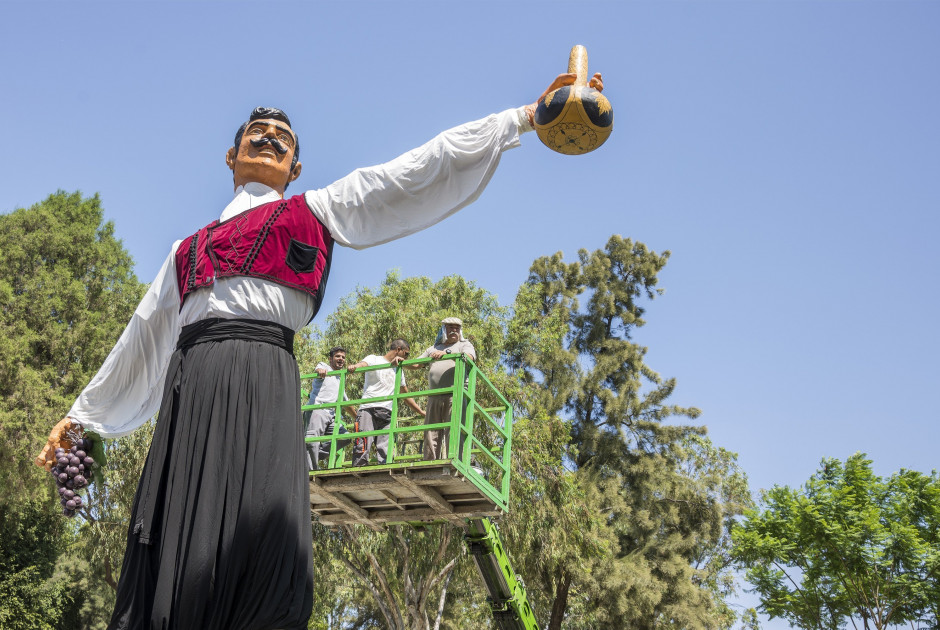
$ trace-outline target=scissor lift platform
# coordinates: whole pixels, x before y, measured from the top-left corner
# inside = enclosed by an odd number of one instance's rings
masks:
[[[430,390],[401,392],[398,372],[393,394],[385,397],[302,406],[302,410],[333,409],[336,420],[332,434],[305,438],[308,444],[326,444],[329,454],[320,460],[320,468],[309,473],[311,511],[315,521],[328,526],[360,524],[379,529],[390,523],[441,522],[463,523],[466,518],[500,516],[508,509],[512,407],[470,360],[462,355],[445,355],[455,361],[455,386]],[[451,417],[430,425],[398,418],[401,398],[447,395],[453,399]],[[357,432],[342,417],[343,407],[391,400],[391,423],[386,429]],[[353,451],[350,443],[361,438],[376,438],[384,435],[388,441],[387,462],[353,467],[346,457]],[[428,430],[444,431],[448,437],[445,459],[426,461],[416,449]],[[329,372],[341,379],[339,391],[345,391],[346,371]],[[405,361],[402,365],[430,363],[430,358]],[[356,372],[383,369],[389,366],[369,366]],[[318,375],[302,375],[306,380]]]
[[[450,463],[422,462],[410,464],[407,468],[369,467],[317,471],[310,479],[311,510],[321,524],[332,526],[348,524],[361,524],[377,530],[390,523],[403,522],[433,522],[448,521],[461,524],[469,517],[494,517],[504,514],[503,509],[477,486],[468,476],[478,474],[472,470],[466,476]]]
[[[465,539],[489,592],[489,604],[499,630],[537,630],[537,624],[520,578],[515,575],[498,533],[489,518],[503,515],[508,509],[512,420],[512,406],[466,356],[448,354],[443,358],[455,360],[454,387],[403,393],[400,388],[400,374],[396,374],[394,393],[387,397],[302,406],[302,410],[333,409],[335,421],[331,435],[306,437],[308,445],[328,444],[326,455],[309,474],[311,512],[315,522],[330,527],[358,524],[379,531],[389,524],[449,522],[465,530]],[[451,417],[434,424],[416,424],[398,417],[400,397],[442,395],[452,397]],[[390,427],[376,431],[351,431],[342,418],[343,407],[391,399]],[[346,460],[353,440],[385,436],[388,442],[387,461],[377,465],[353,466]],[[443,431],[448,436],[446,458],[427,462],[415,448],[429,430]],[[345,392],[346,371],[328,373],[340,379],[339,392]],[[402,365],[428,363],[430,359],[417,359]],[[316,375],[303,375],[306,380]]]

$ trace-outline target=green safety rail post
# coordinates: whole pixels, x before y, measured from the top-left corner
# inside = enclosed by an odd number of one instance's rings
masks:
[[[447,458],[449,462],[503,510],[507,510],[510,482],[511,438],[513,415],[511,405],[469,358],[461,354],[449,354],[442,358],[455,360],[454,386],[449,387],[401,392],[401,368],[396,369],[395,387],[391,396],[338,401],[316,405],[302,404],[301,410],[333,409],[335,418],[332,435],[304,438],[309,443],[330,442],[330,447],[326,470],[351,467],[351,462],[345,462],[343,449],[336,442],[383,435],[389,436],[387,460],[384,464],[370,464],[369,468],[407,468],[430,464],[419,455],[399,455],[397,436],[423,435],[428,430],[447,430],[449,435]],[[453,399],[451,418],[441,423],[399,426],[400,399],[449,394]],[[393,402],[389,428],[365,432],[352,431],[353,426],[342,418],[342,408],[389,400]],[[340,378],[339,391],[344,391],[349,373],[343,369],[326,373]],[[429,364],[434,359],[421,358],[402,361],[401,366]],[[354,374],[389,368],[386,364],[357,368]],[[485,407],[479,400],[478,391],[496,401],[493,407]],[[475,468],[474,457],[479,457],[485,471],[483,475]],[[318,378],[316,373],[301,375],[301,379]],[[492,436],[494,447],[483,440]],[[499,484],[492,484],[487,476],[492,476]],[[419,375],[426,381],[426,374],[414,372],[415,376]],[[344,426],[348,433],[339,433]]]
[[[512,407],[478,367],[468,358],[463,355],[447,355],[443,358],[462,358],[456,361],[454,384],[455,391],[451,419],[451,437],[448,442],[448,457],[458,470],[473,481],[492,500],[507,510],[510,478]],[[477,394],[478,383],[484,392],[494,393],[499,405],[488,409],[482,405]],[[474,455],[486,467],[495,472],[499,479],[499,487],[494,487],[474,463]],[[481,433],[488,430],[495,434],[494,438],[503,442],[497,454],[481,440]],[[502,423],[493,417],[494,412],[503,413]],[[474,431],[478,418],[482,418],[478,431]]]
[[[302,390],[301,412],[323,409],[334,409],[334,422],[332,435],[319,438],[305,438],[306,443],[330,440],[331,444],[328,467],[332,468],[337,465],[337,454],[343,454],[342,450],[337,448],[336,442],[343,434],[339,432],[343,429],[349,432],[349,428],[345,423],[342,412],[345,407],[355,404],[357,402],[340,399],[333,403],[326,403],[315,405],[306,403],[310,392]],[[347,369],[342,369],[328,372],[325,376],[337,376],[340,380],[338,391],[345,392]],[[300,375],[301,381],[320,377],[317,373]]]

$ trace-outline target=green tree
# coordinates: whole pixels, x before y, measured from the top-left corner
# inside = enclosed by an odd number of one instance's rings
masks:
[[[69,547],[81,541],[76,524],[63,519],[49,474],[32,465],[52,426],[60,418],[106,357],[144,292],[132,271],[132,260],[114,234],[114,224],[104,221],[99,198],[59,192],[31,207],[0,216],[0,432],[4,437],[0,462],[0,485],[6,493],[0,505],[0,626],[7,628],[61,627],[65,619],[80,620],[79,607],[90,597],[84,588],[65,583],[66,576],[54,570],[58,558],[61,566],[78,560],[62,558]],[[101,568],[84,566],[83,575]]]
[[[940,478],[935,470],[929,475],[903,469],[885,479],[873,474],[871,460],[859,452],[846,460],[822,459],[820,468],[801,489],[777,486],[761,494],[762,508],[751,510],[733,532],[733,556],[747,571],[747,577],[761,598],[760,609],[772,618],[781,617],[800,628],[838,629],[850,622],[854,628],[883,628],[906,625],[936,628],[940,617]]]
[[[337,601],[345,602],[346,623],[353,628],[387,627],[392,629],[471,628],[484,623],[488,613],[477,576],[465,551],[461,532],[450,525],[436,524],[417,529],[397,525],[377,533],[360,526],[347,526],[333,530],[314,525],[315,547],[318,563],[318,578],[315,584],[315,607],[334,619],[343,616],[334,609]],[[499,362],[506,312],[493,295],[458,276],[448,276],[435,283],[426,277],[401,279],[397,273],[391,271],[378,289],[360,288],[342,299],[336,311],[328,317],[326,331],[312,327],[299,336],[294,349],[303,373],[309,372],[334,344],[346,347],[350,363],[370,354],[384,354],[391,339],[402,337],[412,345],[412,357],[434,343],[443,318],[457,315],[463,320],[465,333],[476,345],[479,365],[495,366]],[[407,374],[413,390],[420,389],[427,375],[420,371]],[[347,388],[351,397],[361,393],[362,378],[351,377]],[[349,589],[353,581],[359,588]]]
[[[538,457],[530,463],[542,472],[522,480],[527,499],[514,504],[510,539],[515,541],[538,613],[551,629],[609,626],[706,628],[731,626],[735,616],[723,600],[733,586],[728,557],[728,525],[750,500],[745,477],[736,464],[736,455],[715,447],[705,436],[705,427],[668,422],[672,417],[695,419],[700,410],[666,403],[676,388],[676,379],[663,379],[645,363],[646,348],[632,341],[633,332],[645,323],[643,301],[659,296],[658,275],[669,257],[630,240],[613,235],[603,250],[580,250],[577,263],[565,263],[561,253],[535,260],[517,297],[508,331],[506,363],[524,387],[519,403],[530,425],[550,425],[556,445],[563,426],[568,438],[558,452],[513,453],[518,457]],[[527,553],[523,540],[540,541]]]
[[[478,346],[478,363],[493,366],[499,361],[503,343],[503,329],[507,312],[494,295],[459,276],[448,276],[435,283],[426,277],[401,278],[397,270],[391,270],[378,289],[360,287],[342,298],[336,310],[328,316],[326,331],[312,325],[299,336],[306,340],[296,351],[302,370],[308,369],[325,355],[329,347],[339,344],[347,348],[349,362],[357,361],[368,354],[384,354],[391,339],[401,337],[411,343],[413,353],[422,351],[434,342],[440,328],[442,319],[449,316],[458,316],[462,318],[466,335]]]
[[[106,442],[107,466],[98,471],[96,480],[89,489],[88,501],[81,513],[81,523],[73,549],[76,556],[91,568],[87,588],[87,596],[92,599],[83,607],[82,618],[90,627],[105,627],[114,608],[116,591],[125,550],[133,500],[153,434],[155,422],[148,422],[131,434]]]
[[[728,556],[728,524],[750,501],[745,478],[734,455],[711,444],[700,426],[670,424],[671,417],[695,418],[699,411],[667,403],[676,381],[663,379],[643,363],[646,349],[630,341],[630,333],[643,323],[641,301],[656,296],[656,276],[667,257],[615,236],[603,251],[581,252],[578,263],[565,264],[561,254],[536,260],[516,299],[510,319],[492,296],[456,276],[439,281],[390,275],[378,290],[360,289],[342,301],[324,332],[314,327],[294,348],[306,370],[334,344],[347,346],[351,360],[383,351],[390,337],[403,336],[419,351],[431,343],[444,316],[461,315],[489,378],[515,405],[511,508],[500,524],[508,552],[525,583],[541,623],[552,628],[586,629],[602,627],[675,628],[728,628],[736,617],[723,600],[733,589]],[[345,610],[354,610],[350,627],[468,627],[484,624],[489,615],[481,598],[482,587],[458,541],[446,526],[436,525],[422,532],[407,530],[374,533],[357,527],[322,533],[330,575],[356,575],[360,598]],[[421,603],[419,584],[435,584]],[[317,601],[330,602],[330,595],[319,592]],[[341,580],[330,577],[317,584],[335,584]],[[587,308],[579,307],[580,296],[587,296]],[[332,602],[351,593],[341,589]],[[450,579],[440,572],[454,568]]]

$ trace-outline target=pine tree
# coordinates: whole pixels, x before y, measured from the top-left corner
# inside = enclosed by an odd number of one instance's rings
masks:
[[[53,574],[56,561],[78,534],[73,523],[65,523],[48,473],[34,466],[32,461],[44,443],[52,425],[63,416],[76,396],[94,374],[126,324],[144,290],[132,272],[132,260],[114,234],[114,224],[104,221],[99,198],[59,192],[38,204],[0,216],[0,432],[3,436],[3,455],[0,459],[0,485],[6,492],[0,508],[0,624],[5,628],[59,627],[58,620],[79,617],[78,608],[87,596],[86,590],[63,582],[66,576]]]
[[[666,403],[676,388],[676,379],[663,379],[645,363],[646,348],[631,340],[635,331],[645,323],[643,302],[660,295],[657,277],[670,255],[655,253],[642,244],[613,235],[603,250],[579,252],[578,263],[565,263],[561,253],[535,260],[516,301],[507,344],[507,363],[529,390],[521,402],[529,423],[565,424],[569,439],[553,463],[545,457],[541,479],[526,489],[542,500],[518,502],[513,538],[545,541],[525,556],[525,567],[541,581],[534,594],[550,629],[615,625],[640,628],[667,627],[699,628],[728,627],[735,617],[722,600],[728,589],[727,530],[730,520],[749,503],[746,482],[732,454],[712,446],[701,426],[668,422],[673,418],[696,419],[700,410]]]

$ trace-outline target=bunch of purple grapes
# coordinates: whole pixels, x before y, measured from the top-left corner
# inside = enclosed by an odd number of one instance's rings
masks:
[[[68,517],[73,517],[78,509],[82,507],[83,499],[77,492],[90,483],[95,462],[88,452],[91,448],[91,441],[85,437],[73,441],[71,448],[67,450],[61,447],[55,449],[56,464],[51,471],[55,479],[63,508],[63,514]]]

